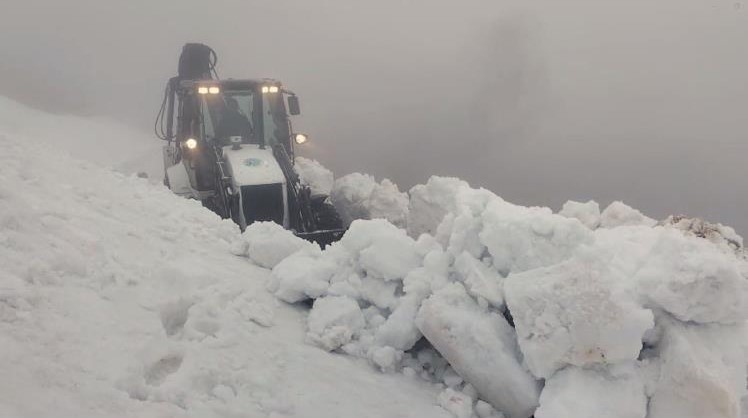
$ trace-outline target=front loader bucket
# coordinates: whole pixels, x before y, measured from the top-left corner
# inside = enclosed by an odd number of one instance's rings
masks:
[[[332,229],[330,230],[322,230],[310,232],[296,232],[295,235],[303,239],[319,244],[323,248],[341,239],[347,229]]]

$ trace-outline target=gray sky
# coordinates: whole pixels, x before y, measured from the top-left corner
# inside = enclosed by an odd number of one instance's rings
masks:
[[[748,233],[748,164],[748,3],[722,0],[476,0],[459,2],[442,0],[357,2],[349,0],[213,0],[209,2],[161,0],[4,0],[0,17],[0,94],[52,111],[114,116],[145,131],[151,128],[166,79],[174,73],[182,43],[198,41],[211,45],[219,54],[219,72],[224,77],[277,77],[301,96],[304,115],[295,125],[314,139],[305,152],[341,174],[357,170],[392,179],[406,189],[433,174],[457,176],[489,189],[515,203],[545,205],[558,209],[566,199],[597,199],[602,205],[619,198],[659,219],[673,212],[701,216],[735,226],[743,234]]]

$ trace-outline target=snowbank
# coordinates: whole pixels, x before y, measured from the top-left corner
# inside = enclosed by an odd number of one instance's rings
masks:
[[[657,222],[618,201],[601,212],[595,202],[566,204],[559,215],[546,208],[513,206],[487,190],[472,189],[462,180],[436,177],[410,191],[407,232],[382,219],[354,221],[342,240],[322,251],[298,251],[275,266],[269,289],[289,303],[317,297],[309,318],[309,341],[326,350],[334,350],[365,358],[384,371],[397,370],[445,385],[439,403],[458,417],[492,415],[484,401],[509,418],[548,417],[740,417],[740,400],[745,396],[746,329],[743,325],[748,317],[748,270],[740,239],[730,229],[683,222]],[[374,180],[355,176],[345,182],[366,182],[370,187]],[[678,415],[690,407],[693,415]],[[691,402],[675,405],[684,396]]]

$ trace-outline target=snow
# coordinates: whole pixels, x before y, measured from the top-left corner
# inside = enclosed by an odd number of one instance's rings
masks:
[[[311,196],[329,196],[333,187],[334,181],[334,176],[332,172],[316,160],[306,158],[299,156],[295,156],[295,169],[301,180],[302,184],[309,186],[311,191]]]
[[[636,305],[634,301],[618,288],[618,283],[625,280],[605,264],[589,260],[571,260],[554,266],[511,275],[507,278],[505,288],[508,305],[514,319],[520,344],[530,370],[538,377],[549,378],[558,370],[569,365],[583,367],[634,361],[638,357],[644,333],[655,325],[652,312]]]
[[[425,301],[418,312],[416,323],[425,336],[463,378],[474,386],[482,397],[504,413],[509,418],[527,418],[532,414],[538,403],[539,386],[535,379],[522,366],[522,357],[517,346],[513,330],[502,316],[484,310],[479,307],[460,284],[453,284],[445,287]]]
[[[645,392],[644,383],[639,375],[632,369],[612,370],[614,371],[589,369],[568,368],[560,371],[547,381],[542,395],[540,399],[541,404],[535,414],[535,418],[645,418],[647,414],[647,399]]]
[[[292,232],[273,222],[257,222],[248,226],[242,235],[242,239],[236,242],[233,250],[234,254],[248,257],[257,265],[266,268],[271,269],[283,260],[292,254],[303,249],[313,251],[320,248],[314,244],[298,238]]]
[[[406,376],[381,374],[363,362],[342,358],[305,343],[307,313],[282,303],[265,290],[271,271],[257,266],[249,258],[232,255],[242,237],[237,226],[210,213],[197,202],[176,197],[164,187],[134,176],[120,174],[94,163],[75,160],[38,132],[48,125],[48,137],[75,142],[65,123],[53,124],[66,118],[39,116],[34,127],[0,128],[0,271],[0,416],[19,418],[62,417],[318,417],[341,416],[382,417],[449,417],[435,400],[441,389]]]
[[[47,145],[61,154],[67,155],[124,173],[143,172],[154,182],[161,182],[164,176],[161,147],[166,143],[155,139],[150,131],[144,132],[105,118],[87,118],[69,115],[56,115],[29,108],[0,95],[0,131],[13,138],[25,138],[33,142]]]
[[[485,189],[474,189],[460,179],[435,177],[403,194],[390,182],[359,174],[345,176],[332,183],[331,199],[351,226],[341,240],[323,249],[271,223],[252,224],[242,235],[237,226],[147,180],[128,174],[149,165],[134,157],[154,147],[120,143],[137,134],[107,122],[47,115],[2,100],[0,116],[0,359],[0,395],[0,416],[289,417],[361,416],[366,417],[551,418],[604,416],[615,418],[737,418],[745,414],[748,341],[748,262],[741,238],[729,227],[679,215],[659,223],[618,201],[601,212],[596,202],[567,202],[557,215],[547,208],[516,206]],[[296,166],[305,182],[320,192],[330,186],[333,175],[317,162],[298,158]],[[94,133],[111,132],[102,146],[87,129]]]
[[[297,252],[282,261],[273,268],[272,280],[268,282],[267,289],[280,299],[289,303],[299,302],[312,298],[318,298],[324,294],[329,285],[329,278],[335,271],[337,266],[333,263],[327,263],[320,259],[319,254],[303,252]]]
[[[591,242],[591,232],[578,221],[554,215],[548,208],[526,208],[506,203],[498,197],[487,204],[482,218],[482,229],[479,234],[480,242],[484,244],[492,257],[494,266],[500,273],[518,272],[559,263],[566,259],[583,244]]]
[[[438,400],[440,406],[452,413],[455,418],[469,418],[473,417],[473,400],[464,393],[456,391],[450,388],[448,388],[439,395]]]
[[[601,220],[601,214],[599,204],[592,200],[585,203],[573,201],[567,201],[559,212],[559,215],[569,218],[573,218],[578,220],[587,227],[593,230],[600,226]]]
[[[743,371],[746,363],[742,325],[748,317],[745,307],[747,267],[740,238],[729,228],[696,220],[659,223],[618,201],[601,213],[596,202],[568,202],[558,215],[547,208],[514,206],[487,190],[473,188],[459,179],[434,177],[410,190],[406,237],[401,229],[386,220],[355,220],[342,240],[311,258],[302,251],[288,258],[300,269],[326,270],[321,274],[307,275],[303,294],[321,293],[321,297],[342,296],[356,300],[365,318],[365,326],[339,349],[351,355],[368,359],[377,368],[442,383],[447,388],[438,401],[455,416],[491,416],[492,411],[478,407],[480,401],[510,418],[536,416],[597,416],[646,417],[648,401],[678,388],[677,381],[659,373],[665,363],[681,364],[676,354],[662,348],[668,317],[675,326],[726,327],[739,336],[727,341],[722,351],[731,353],[723,362]],[[714,405],[734,409],[731,402],[742,399],[746,378],[737,376],[742,385],[722,385],[717,388],[725,394]],[[661,417],[675,417],[665,405]],[[504,317],[512,318],[514,329]]]
[[[631,207],[620,201],[614,201],[602,212],[600,220],[600,226],[604,228],[613,228],[621,226],[633,226],[638,225],[653,226],[657,223],[655,220],[644,215],[639,211]]]
[[[745,361],[744,346],[746,339],[745,323],[738,327],[717,325],[701,326],[680,323],[665,317],[660,322],[664,333],[660,346],[662,362],[649,407],[649,417],[654,418],[678,417],[683,418],[709,417],[720,418],[737,418],[741,416],[741,399],[746,393],[746,369],[735,365],[743,365]]]
[[[741,274],[738,263],[734,262],[734,255],[723,251],[718,247],[704,239],[684,239],[683,234],[674,230],[668,230],[663,232],[651,250],[661,256],[647,259],[635,277],[641,287],[642,297],[648,301],[648,305],[664,310],[684,322],[711,323],[715,322],[728,324],[744,322],[748,314],[748,280]]]
[[[733,228],[717,223],[712,223],[696,218],[691,218],[682,215],[678,216],[671,216],[662,222],[666,226],[671,226],[693,236],[704,238],[726,250],[731,250],[739,254],[744,250],[743,238],[738,235]]]
[[[503,284],[504,280],[495,270],[483,262],[473,257],[468,252],[464,252],[455,258],[454,267],[455,273],[459,281],[463,282],[469,294],[478,300],[482,298],[495,308],[500,309],[504,308]]]
[[[437,228],[447,214],[456,210],[456,195],[458,190],[468,188],[468,184],[460,179],[454,178],[432,176],[426,184],[414,186],[409,192],[410,199],[407,225],[409,234],[413,237],[417,237],[424,233],[436,236]]]
[[[405,227],[408,209],[408,198],[407,194],[400,192],[397,186],[388,179],[377,182],[373,176],[359,173],[353,173],[335,180],[330,196],[333,204],[340,214],[342,219],[346,225],[357,219],[385,219],[398,226]]]
[[[316,299],[308,320],[308,338],[313,343],[329,351],[336,349],[351,341],[352,337],[360,332],[365,324],[365,319],[356,301],[346,296],[331,296]]]

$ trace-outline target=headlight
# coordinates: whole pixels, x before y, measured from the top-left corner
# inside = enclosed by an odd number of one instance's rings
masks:
[[[270,86],[269,88],[269,92],[272,93],[278,93],[279,89],[279,87],[277,86]]]
[[[300,145],[305,143],[309,140],[308,139],[307,135],[303,134],[295,134],[294,137],[295,142]]]
[[[263,86],[261,90],[263,94],[264,93],[268,93],[269,91],[269,86]]]
[[[194,138],[190,138],[185,141],[185,146],[189,149],[191,150],[196,148],[197,146],[197,142]]]
[[[270,86],[263,86],[261,89],[262,93],[278,93],[280,90],[278,86],[272,85],[268,85]]]
[[[198,94],[204,95],[209,94],[213,94],[213,95],[221,93],[220,92],[220,87],[216,86],[199,86],[197,90]]]

